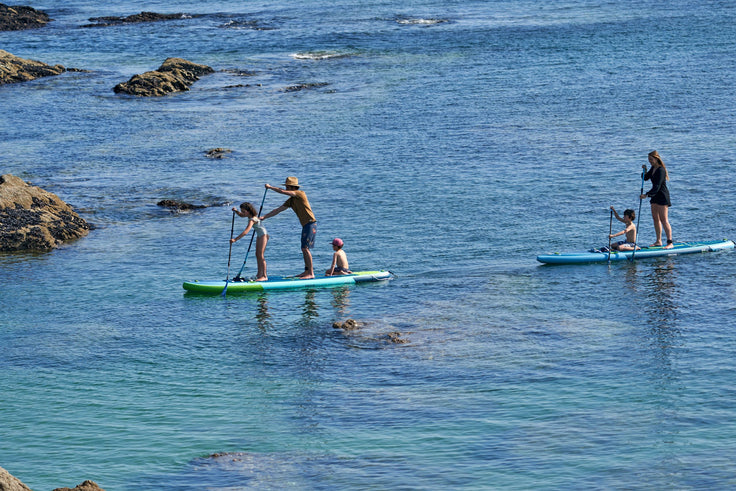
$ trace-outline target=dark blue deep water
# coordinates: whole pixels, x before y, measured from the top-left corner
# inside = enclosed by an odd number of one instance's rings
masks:
[[[671,220],[676,240],[735,239],[733,166],[736,159],[736,6],[726,1],[430,1],[242,2],[42,0],[34,5],[55,19],[43,30],[0,32],[0,48],[18,56],[85,70],[0,88],[0,174],[11,173],[57,194],[97,227],[87,237],[45,254],[0,254],[0,465],[34,489],[47,490],[91,479],[107,490],[162,489],[712,489],[736,486],[736,286],[736,253],[725,252],[622,264],[549,267],[535,262],[538,253],[585,249],[607,243],[610,206],[637,209],[641,167],[649,150],[658,149],[671,172]],[[225,278],[232,204],[262,199],[264,183],[281,184],[287,175],[298,176],[318,218],[316,268],[329,267],[331,237],[342,236],[353,269],[391,269],[398,277],[390,282],[336,289],[213,297],[185,295],[182,281]],[[158,99],[114,95],[114,85],[159,66],[168,57],[179,57],[215,68],[185,92]],[[268,272],[275,275],[301,272],[298,222],[290,211],[269,220]],[[185,13],[183,19],[159,23],[83,28],[89,18],[142,12]],[[164,198],[218,206],[176,215],[155,205]],[[647,202],[639,222],[642,242],[655,239]],[[366,324],[360,331],[342,332],[331,324],[351,317]],[[204,152],[217,146],[233,150],[225,159],[208,159]],[[232,248],[235,267],[242,265],[247,240]],[[264,209],[279,207],[283,197],[269,193]],[[394,331],[407,343],[388,342]],[[252,255],[245,273],[256,274]]]

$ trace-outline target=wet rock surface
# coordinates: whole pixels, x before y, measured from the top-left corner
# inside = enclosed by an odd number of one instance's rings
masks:
[[[101,27],[137,23],[166,21],[193,17],[182,13],[166,14],[144,11],[140,13],[127,16],[107,16],[90,18],[89,21],[93,23],[84,25],[81,27]]]
[[[0,3],[0,31],[7,31],[31,29],[39,28],[45,26],[51,20],[45,12],[37,10],[27,6],[10,6]]]
[[[205,152],[205,156],[209,158],[218,159],[225,158],[228,154],[232,153],[232,150],[224,148],[213,148]]]
[[[64,487],[62,488],[57,488],[52,491],[106,491],[99,487],[95,482],[90,480],[87,480],[73,488]]]
[[[357,321],[354,319],[350,318],[343,321],[337,321],[332,324],[333,328],[341,330],[347,333],[353,331],[358,331],[366,327],[366,323]],[[393,331],[383,335],[374,336],[373,339],[382,342],[386,342],[394,344],[404,344],[409,342],[409,340],[403,337],[401,332],[397,331]]]
[[[0,466],[0,490],[5,491],[32,491],[31,489],[18,479]],[[64,487],[55,489],[52,491],[105,491],[104,489],[99,487],[94,481],[87,480],[73,488]]]
[[[163,199],[157,203],[157,207],[158,206],[170,209],[173,211],[188,211],[190,210],[206,208],[206,205],[197,205],[181,201],[169,199]]]
[[[65,67],[59,64],[52,66],[39,61],[21,58],[1,49],[0,51],[0,85],[5,84],[29,81],[42,77],[53,76],[58,75],[66,71]]]
[[[0,177],[0,251],[48,251],[67,241],[86,236],[91,228],[88,223],[74,212],[71,207],[54,194],[32,185],[13,175],[5,174]]]
[[[121,83],[114,87],[113,92],[146,97],[157,96],[163,96],[175,92],[188,91],[191,85],[203,75],[214,73],[214,69],[208,66],[198,64],[179,58],[168,58],[157,70],[135,75],[127,82]]]

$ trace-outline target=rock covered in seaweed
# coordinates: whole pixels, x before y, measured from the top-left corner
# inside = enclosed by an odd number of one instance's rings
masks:
[[[0,85],[4,84],[22,82],[33,80],[42,77],[58,75],[66,71],[65,67],[59,64],[52,66],[39,61],[20,58],[4,50],[0,50]]]
[[[9,31],[31,29],[39,28],[45,26],[51,20],[45,12],[36,10],[27,6],[10,6],[0,3],[0,31]]]
[[[0,177],[0,251],[23,251],[27,250],[48,251],[67,241],[82,237],[88,234],[91,226],[73,211],[71,207],[54,194],[32,185],[13,175],[5,174]]]
[[[189,90],[189,87],[203,75],[214,73],[214,69],[208,66],[198,64],[179,58],[167,58],[157,70],[135,75],[127,82],[118,84],[113,89],[115,93],[124,93],[139,96],[163,96],[169,93]]]

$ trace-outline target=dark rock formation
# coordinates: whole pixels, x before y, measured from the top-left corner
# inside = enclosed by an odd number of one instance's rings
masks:
[[[62,488],[57,488],[52,491],[106,491],[99,487],[95,482],[90,480],[87,480],[73,488],[64,487]]]
[[[150,22],[156,22],[169,20],[173,20],[192,17],[181,13],[169,14],[163,14],[145,11],[138,14],[134,14],[126,17],[114,16],[109,16],[90,18],[89,20],[94,23],[81,26],[84,27],[100,27],[135,23]]]
[[[232,152],[232,150],[223,148],[215,148],[209,150],[205,152],[205,156],[210,157],[208,158],[220,159],[225,158],[226,155]]]
[[[10,83],[29,81],[41,77],[58,75],[66,71],[65,67],[61,65],[51,66],[38,61],[20,58],[0,49],[0,85]]]
[[[66,241],[86,236],[90,229],[89,224],[75,213],[70,206],[63,202],[58,196],[30,184],[13,175],[5,174],[0,177],[0,251],[22,251],[27,250],[48,251]]]
[[[135,75],[127,82],[121,83],[114,87],[114,92],[140,96],[162,96],[172,92],[187,91],[191,85],[203,75],[215,72],[210,66],[196,64],[180,58],[168,58],[157,70]]]
[[[196,205],[189,203],[169,199],[165,199],[158,202],[157,206],[168,208],[174,211],[185,211],[204,208],[207,206],[203,205]]]
[[[9,6],[0,3],[0,31],[6,31],[32,29],[45,26],[51,20],[49,16],[45,13],[26,6]]]
[[[353,319],[348,319],[343,322],[333,322],[332,327],[336,329],[349,330],[355,330],[361,327],[358,322]]]
[[[318,83],[309,83],[299,84],[288,86],[283,89],[282,88],[283,92],[295,92],[310,89],[318,88],[328,86],[329,84],[325,82],[320,82]]]
[[[406,339],[401,337],[401,333],[397,331],[395,332],[391,332],[386,335],[385,339],[389,342],[396,344],[404,344],[410,342]]]

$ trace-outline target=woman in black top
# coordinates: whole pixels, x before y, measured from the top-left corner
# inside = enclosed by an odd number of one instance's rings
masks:
[[[673,247],[672,232],[668,219],[668,209],[671,205],[669,193],[666,182],[669,178],[667,168],[656,150],[648,153],[648,159],[651,165],[650,169],[645,174],[644,179],[652,181],[652,188],[646,193],[641,195],[640,200],[650,196],[651,209],[656,237],[656,241],[650,246],[662,246],[661,238],[663,228],[667,237],[667,244],[664,248],[668,249]],[[646,171],[646,166],[641,167]]]

